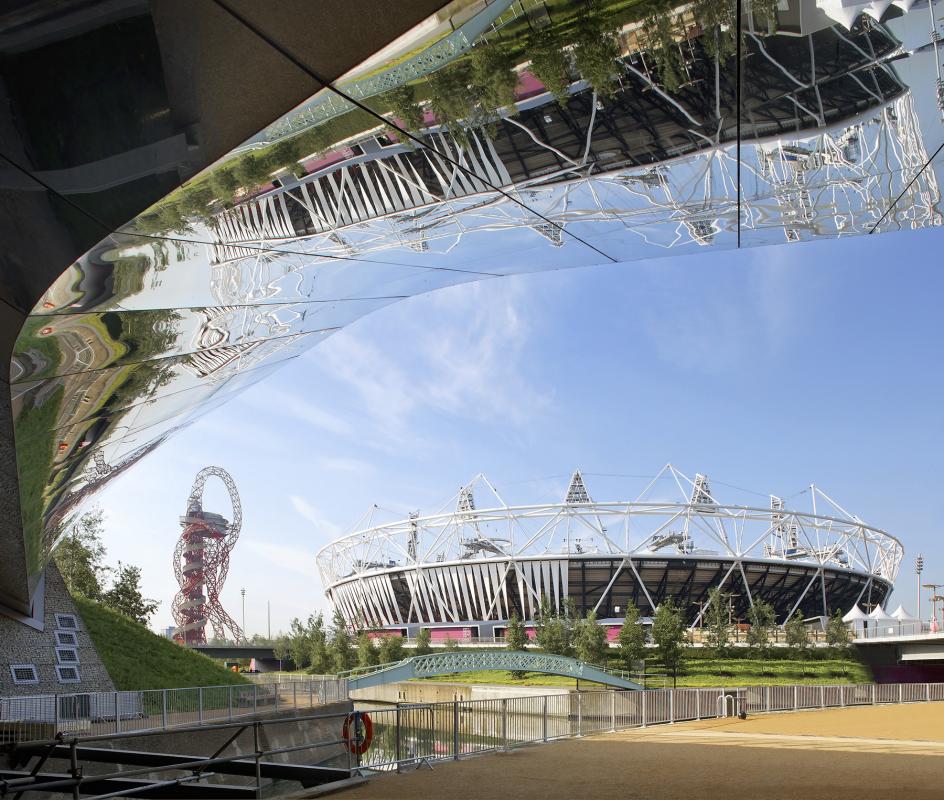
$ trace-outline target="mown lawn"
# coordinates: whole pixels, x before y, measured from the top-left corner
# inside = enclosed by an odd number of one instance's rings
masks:
[[[105,666],[117,689],[122,690],[154,689],[243,684],[247,682],[243,676],[229,671],[219,664],[202,654],[189,650],[153,633],[143,626],[93,601],[76,597],[75,601],[86,628],[101,657]]]
[[[764,660],[749,658],[692,658],[686,664],[685,673],[677,678],[677,687],[704,687],[807,684],[846,684],[871,682],[872,677],[866,666],[852,659],[835,658],[829,659],[778,659]],[[574,679],[538,673],[526,673],[522,679],[513,679],[510,673],[498,670],[488,670],[439,676],[427,680],[472,684],[487,684],[529,686],[563,686],[573,688],[577,685]],[[649,688],[659,688],[663,685],[672,686],[671,679],[656,678],[662,671],[658,663],[648,664],[647,673],[653,673],[646,683]],[[581,681],[580,686],[590,688],[596,685]]]
[[[678,678],[677,686],[716,686],[734,684],[739,686],[760,685],[817,684],[845,684],[870,682],[873,678],[865,664],[849,659],[828,659],[824,660],[790,659],[767,660],[753,659],[692,659],[686,665],[685,674]]]

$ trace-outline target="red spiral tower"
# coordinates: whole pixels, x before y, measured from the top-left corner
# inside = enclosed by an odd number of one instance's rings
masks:
[[[242,516],[240,500],[232,477],[222,468],[211,466],[203,469],[197,474],[188,500],[186,513],[179,519],[183,530],[174,552],[174,567],[179,589],[174,599],[172,609],[176,627],[173,636],[178,643],[189,645],[206,644],[206,623],[211,625],[215,637],[225,637],[229,631],[237,642],[243,640],[243,632],[223,608],[219,599],[229,568],[229,555],[239,536]],[[218,477],[227,489],[232,507],[232,522],[217,513],[203,510],[203,493],[206,481],[211,477]]]

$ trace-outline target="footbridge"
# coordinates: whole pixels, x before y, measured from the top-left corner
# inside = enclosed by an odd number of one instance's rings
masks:
[[[612,686],[623,689],[642,690],[643,686],[628,679],[625,673],[594,666],[573,658],[555,655],[517,651],[455,651],[408,657],[400,661],[352,670],[338,675],[348,679],[348,688],[352,690],[420,678],[483,670],[502,670],[522,672],[535,672],[558,675]]]

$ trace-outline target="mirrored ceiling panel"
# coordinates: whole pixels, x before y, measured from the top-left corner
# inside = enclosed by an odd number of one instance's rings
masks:
[[[48,288],[21,334],[12,363],[24,526],[32,571],[40,569],[56,536],[83,499],[196,417],[363,314],[405,297],[468,281],[590,264],[617,264],[668,255],[932,225],[942,222],[937,174],[924,165],[943,141],[939,5],[909,0],[852,5],[846,0],[696,0],[692,2],[465,0],[452,4],[283,116],[91,249]],[[267,42],[246,26],[246,40],[318,78],[317,65],[307,65],[273,37]],[[154,142],[175,136],[156,111],[161,98],[145,97]]]

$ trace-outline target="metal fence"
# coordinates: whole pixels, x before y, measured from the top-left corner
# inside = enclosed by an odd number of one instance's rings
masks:
[[[869,621],[869,625],[856,628],[854,632],[854,641],[872,640],[893,637],[922,636],[938,636],[944,639],[944,631],[935,629],[928,623],[917,621],[902,622],[893,619],[889,620]]]
[[[944,684],[911,684],[809,685],[673,689],[638,691],[594,691],[569,694],[422,704],[404,704],[397,707],[368,710],[374,736],[369,748],[360,758],[360,768],[390,770],[417,763],[461,758],[470,755],[569,737],[661,724],[732,716],[742,711],[748,714],[912,702],[944,701]]]
[[[0,741],[50,738],[58,733],[68,733],[79,737],[115,733],[131,733],[226,722],[261,714],[277,714],[285,711],[310,709],[349,698],[347,680],[325,676],[309,679],[267,684],[260,683],[192,688],[56,694],[0,698]]]

